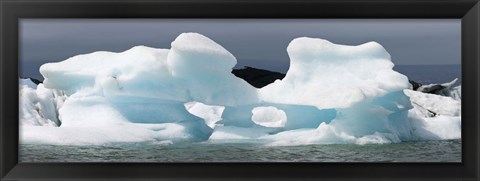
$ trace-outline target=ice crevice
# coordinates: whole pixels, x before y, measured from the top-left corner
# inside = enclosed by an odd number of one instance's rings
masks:
[[[256,142],[270,146],[314,144],[381,144],[420,140],[459,139],[461,127],[460,103],[460,88],[450,88],[453,83],[441,85],[449,88],[438,95],[412,90],[407,77],[393,70],[394,65],[388,52],[377,42],[369,42],[356,46],[334,44],[325,39],[302,37],[294,39],[286,48],[290,59],[290,68],[284,78],[258,89],[230,73],[237,62],[235,56],[212,40],[198,33],[182,33],[172,42],[170,49],[165,49],[137,46],[123,52],[96,52],[75,56],[63,61],[41,65],[40,72],[46,80],[37,86],[26,79],[20,79],[20,142],[28,144],[103,144],[141,142],[165,143],[190,142]],[[426,85],[421,90],[432,90],[432,86]]]

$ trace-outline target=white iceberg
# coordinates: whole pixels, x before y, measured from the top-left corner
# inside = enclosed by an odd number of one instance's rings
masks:
[[[289,104],[312,105],[320,109],[337,108],[348,108],[355,104],[365,100],[383,96],[391,92],[400,91],[409,87],[410,85],[406,76],[392,70],[394,65],[390,60],[390,56],[386,50],[379,44],[375,42],[371,42],[356,46],[338,45],[322,39],[304,37],[295,39],[288,46],[287,51],[290,58],[290,67],[284,79],[276,81],[260,89],[260,96],[264,101],[271,102]]]
[[[451,97],[447,97],[439,95],[432,94],[409,90],[404,90],[405,94],[409,96],[414,108],[409,111],[409,119],[413,126],[412,132],[418,139],[423,140],[461,139],[461,102]]]
[[[184,102],[195,101],[207,104],[237,105],[257,102],[256,89],[243,80],[231,74],[231,70],[236,63],[236,59],[224,48],[202,35],[194,33],[184,33],[175,39],[170,50],[138,46],[121,53],[103,52],[97,52],[73,57],[61,62],[44,64],[40,68],[40,72],[45,77],[44,84],[46,88],[64,90],[69,95],[75,94],[89,96],[96,95],[106,97],[140,97],[152,99],[170,100]]]
[[[436,115],[453,116],[461,116],[461,102],[451,97],[447,97],[433,94],[424,93],[416,91],[408,90],[408,89],[403,91],[410,99],[412,105],[418,109],[426,109],[431,113]]]
[[[104,144],[129,142],[174,143],[187,141],[238,142],[258,142],[270,145],[326,144],[340,143],[359,144],[380,144],[414,140],[443,139],[458,139],[460,135],[460,104],[458,100],[407,90],[411,87],[406,76],[393,70],[388,52],[379,43],[371,42],[357,46],[336,45],[326,40],[304,37],[293,40],[287,48],[291,61],[290,69],[283,80],[279,80],[258,90],[230,72],[236,63],[235,57],[224,48],[205,36],[195,33],[185,33],[177,37],[168,50],[138,46],[121,53],[99,52],[76,56],[61,62],[44,64],[40,69],[45,81],[36,87],[28,82],[20,81],[21,122],[20,142],[32,144]]]

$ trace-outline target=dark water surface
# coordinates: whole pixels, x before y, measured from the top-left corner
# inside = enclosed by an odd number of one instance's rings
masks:
[[[189,143],[169,145],[139,144],[124,144],[104,146],[66,146],[44,145],[20,145],[19,150],[19,161],[22,162],[461,162],[461,140],[443,140],[441,141],[432,141],[406,142],[394,144],[372,145],[360,145],[348,144],[326,145],[282,146],[264,146],[259,144],[249,143],[222,144],[206,143]]]

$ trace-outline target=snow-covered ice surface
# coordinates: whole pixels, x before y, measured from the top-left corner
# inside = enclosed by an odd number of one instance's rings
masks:
[[[433,94],[426,94],[421,92],[409,90],[404,90],[405,94],[409,96],[413,106],[418,108],[413,110],[427,109],[430,112],[437,115],[450,116],[454,117],[461,115],[461,102],[451,97],[442,96]]]
[[[320,109],[337,108],[347,108],[352,106],[365,100],[380,97],[393,92],[400,91],[409,87],[408,78],[392,69],[394,65],[390,60],[390,56],[386,50],[379,44],[375,42],[371,42],[356,46],[338,45],[322,39],[301,37],[293,40],[288,46],[287,51],[290,58],[290,67],[284,79],[276,81],[260,89],[260,95],[264,101],[289,104],[312,105]]]
[[[320,144],[381,144],[420,140],[459,139],[461,134],[461,91],[460,87],[450,88],[448,94],[438,95],[412,91],[407,77],[393,70],[393,64],[387,51],[379,43],[371,42],[356,46],[338,45],[322,39],[305,37],[294,39],[287,48],[291,61],[290,69],[283,80],[279,80],[259,90],[230,73],[237,59],[223,47],[205,36],[195,33],[183,33],[172,42],[170,50],[138,46],[120,53],[98,52],[76,56],[60,62],[44,64],[39,70],[45,79],[43,84],[36,85],[28,80],[20,80],[20,143],[30,144],[84,145],[142,142],[156,144],[188,142],[216,142],[223,143],[254,142],[272,146]]]

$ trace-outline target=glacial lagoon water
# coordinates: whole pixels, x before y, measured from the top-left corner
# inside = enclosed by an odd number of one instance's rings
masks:
[[[66,146],[44,145],[19,145],[19,162],[461,162],[461,140],[442,140],[438,141],[405,142],[393,144],[377,144],[365,145],[345,144],[323,145],[283,146],[266,146],[254,143],[230,143],[226,144],[204,143],[189,143],[169,145],[141,143],[135,144],[126,144],[95,146]]]

